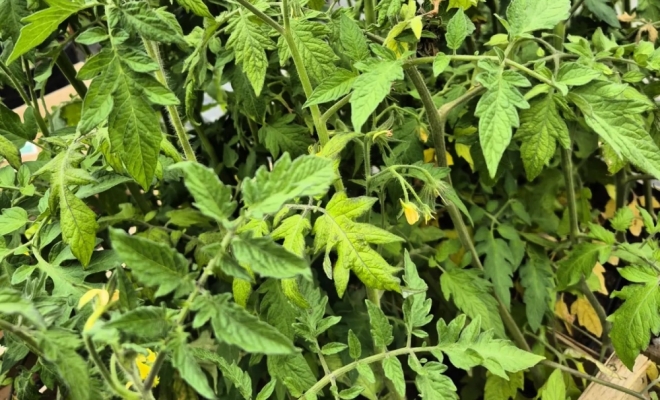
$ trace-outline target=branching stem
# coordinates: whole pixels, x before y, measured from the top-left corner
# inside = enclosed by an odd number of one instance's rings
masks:
[[[197,161],[196,156],[191,145],[186,131],[184,127],[176,106],[174,105],[168,105],[166,109],[179,141],[184,153],[186,159],[190,161]],[[166,77],[163,63],[160,54],[157,43],[149,40],[143,39],[143,42],[148,55],[157,63],[159,67],[156,71],[156,77],[161,84],[167,88],[169,88]]]
[[[0,70],[8,77],[12,84],[19,94],[21,98],[26,106],[31,106],[31,103],[29,97],[20,82],[16,80],[16,79],[6,65],[0,59]],[[49,135],[49,130],[47,125],[40,113],[36,109],[33,114],[39,127],[42,132],[43,136],[48,137]]]

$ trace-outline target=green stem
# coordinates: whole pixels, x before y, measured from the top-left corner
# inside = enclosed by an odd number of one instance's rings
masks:
[[[572,159],[571,150],[562,148],[561,150],[562,164],[568,200],[570,228],[570,237],[573,242],[577,242],[580,231],[579,230],[577,206],[577,202],[575,192],[575,185],[573,175]]]
[[[22,85],[15,78],[4,62],[0,60],[0,69],[9,79],[14,87],[17,91],[27,107],[31,105],[30,100]],[[39,112],[35,110],[33,114],[34,114],[37,123],[42,132],[43,136],[48,137],[49,135],[49,130],[46,123],[43,118]]]
[[[236,230],[240,225],[242,218],[239,217],[233,224],[233,228],[227,231],[221,242],[219,251],[216,258],[212,259],[204,269],[201,275],[198,279],[194,288],[185,302],[176,320],[176,325],[179,326],[185,322],[191,307],[194,301],[201,291],[209,277],[213,274],[213,269],[215,265],[215,260],[219,257],[226,253],[228,247],[234,235]],[[151,390],[156,377],[157,377],[167,354],[164,348],[159,353],[144,383],[145,392]]]
[[[653,187],[650,181],[651,180],[645,180],[644,183],[644,191],[645,207],[647,211],[651,216],[655,218],[656,217],[655,212],[653,206],[653,202],[654,198],[653,193]]]
[[[170,105],[165,107],[184,153],[186,159],[190,161],[197,161],[196,157],[191,145],[186,131],[184,127],[175,105]],[[143,43],[149,57],[157,63],[159,67],[156,71],[156,77],[161,84],[167,88],[169,88],[166,77],[163,63],[159,51],[157,43],[143,38]]]
[[[566,366],[547,360],[542,360],[541,364],[549,367],[563,371],[575,376],[616,390],[625,393],[634,397],[642,400],[646,399],[642,394],[631,389],[609,382],[600,379],[584,373],[578,371]]]
[[[447,116],[452,108],[445,108],[442,115],[436,110],[430,92],[417,68],[413,66],[407,66],[406,71],[417,89],[429,120],[430,129],[436,151],[436,155],[439,167],[447,167],[445,140],[445,125]],[[446,207],[463,246],[471,255],[473,265],[482,271],[484,269],[461,214],[457,207],[451,203],[447,203]],[[522,332],[504,304],[500,298],[495,294],[498,305],[499,311],[504,323],[518,346],[525,351],[531,352],[531,348],[526,341]],[[533,370],[536,382],[540,384],[544,380],[537,368]],[[451,185],[451,179],[447,175],[446,181]],[[460,104],[454,103],[454,107]],[[467,100],[473,97],[467,97]]]
[[[130,182],[125,184],[126,185],[133,199],[136,203],[141,211],[145,214],[151,211],[151,207],[149,203],[146,199],[140,188],[135,182]]]
[[[360,364],[369,364],[383,360],[387,358],[394,357],[401,355],[424,352],[430,352],[437,348],[433,347],[421,347],[409,348],[407,347],[386,352],[381,353],[353,362],[327,374],[301,396],[298,400],[303,400],[308,398],[307,395],[313,395],[317,393],[330,383],[332,379],[336,379],[355,369]]]
[[[352,94],[348,94],[331,106],[321,117],[321,122],[325,123],[344,106],[349,103],[351,95]]]
[[[212,168],[215,169],[219,163],[219,160],[211,143],[203,129],[203,127],[193,124],[195,131],[199,137],[201,142],[202,148],[207,154],[211,160]]]
[[[56,64],[60,70],[67,80],[75,90],[78,95],[81,99],[85,98],[87,93],[87,89],[86,85],[82,81],[77,78],[77,73],[73,65],[68,57],[64,51],[60,51],[60,52],[56,60]]]
[[[94,345],[90,336],[84,334],[83,337],[85,345],[89,354],[105,381],[116,394],[125,399],[134,400],[139,400],[140,396],[124,387],[112,377],[111,373],[103,362]]]
[[[0,321],[0,329],[3,331],[10,332],[20,338],[30,350],[33,353],[39,356],[42,356],[42,352],[39,348],[38,343],[28,333],[23,331],[21,328],[1,319]]]
[[[626,204],[627,200],[627,183],[626,173],[625,169],[621,169],[620,171],[616,173],[614,177],[615,183],[615,188],[616,198],[615,202],[616,206],[616,210],[621,209]],[[625,232],[617,232],[617,242],[625,242]]]
[[[374,0],[364,0],[363,4],[364,6],[364,10],[366,25],[368,26],[373,24],[376,22],[375,11],[375,4]]]

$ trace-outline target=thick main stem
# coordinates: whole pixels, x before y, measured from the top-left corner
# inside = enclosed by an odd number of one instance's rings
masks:
[[[444,133],[445,129],[446,117],[451,110],[447,108],[442,115],[436,110],[430,93],[421,75],[415,66],[410,65],[406,67],[406,71],[416,88],[419,94],[429,120],[430,129],[436,151],[436,156],[438,161],[438,165],[442,167],[447,167],[446,150]],[[446,207],[464,248],[470,252],[473,265],[482,270],[484,269],[461,214],[455,205],[448,203]],[[531,348],[526,341],[522,332],[500,298],[495,293],[495,297],[498,303],[499,312],[507,329],[508,329],[517,345],[522,349],[531,352]],[[542,383],[542,377],[537,369],[534,369],[535,380]],[[465,102],[473,97],[467,96]],[[449,176],[445,179],[451,184]],[[454,106],[460,105],[455,103]]]
[[[186,159],[190,161],[197,161],[196,156],[193,150],[179,114],[176,105],[168,105],[166,109],[179,141],[184,153]],[[143,39],[143,42],[148,55],[157,63],[159,67],[156,71],[156,77],[161,84],[167,88],[169,88],[166,77],[164,67],[158,48],[158,43]]]

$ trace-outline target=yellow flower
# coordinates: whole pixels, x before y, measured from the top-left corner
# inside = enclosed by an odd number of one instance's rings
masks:
[[[411,202],[400,200],[401,204],[403,208],[404,214],[408,224],[412,225],[418,222],[420,217],[418,209],[416,205]]]
[[[84,294],[79,300],[78,309],[80,309],[92,300],[95,300],[93,307],[94,312],[90,316],[86,322],[84,327],[84,331],[89,331],[105,311],[109,305],[119,300],[119,292],[115,290],[111,298],[108,291],[104,289],[91,289]]]
[[[140,354],[136,357],[135,361],[140,377],[143,381],[147,378],[156,359],[157,354],[151,350],[147,348],[148,354],[146,355]],[[157,376],[154,380],[153,388],[159,384],[159,377]],[[128,382],[126,386],[128,388],[132,386],[132,382]]]

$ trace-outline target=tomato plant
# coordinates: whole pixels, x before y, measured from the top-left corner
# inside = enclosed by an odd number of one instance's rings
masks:
[[[16,399],[321,399],[442,399],[577,398],[589,380],[643,399],[654,387],[638,392],[592,377],[612,353],[630,369],[660,331],[660,257],[654,183],[660,176],[659,50],[656,46],[660,4],[654,0],[436,0],[430,1],[208,0],[145,1],[103,0],[0,0],[0,84],[20,95],[26,107],[21,116],[0,102],[0,281],[0,325],[4,347],[0,375]],[[49,108],[44,101],[46,83],[59,70],[77,94],[68,101]],[[28,143],[40,149],[35,161],[22,160],[20,149]],[[84,63],[74,66],[64,51],[73,48],[85,55]]]

